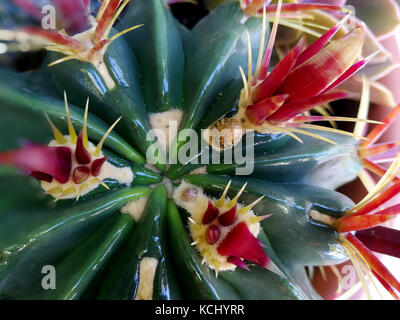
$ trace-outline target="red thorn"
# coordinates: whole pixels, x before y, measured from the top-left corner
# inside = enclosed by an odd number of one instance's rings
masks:
[[[206,237],[207,243],[211,245],[215,244],[218,240],[220,236],[220,230],[218,226],[214,225],[213,225],[209,227],[206,232]]]
[[[387,202],[395,196],[400,192],[400,182],[396,183],[386,190],[376,198],[369,202],[354,213],[353,216],[364,215],[370,213],[374,210],[376,209]]]
[[[214,220],[217,216],[219,212],[217,208],[213,206],[213,205],[210,200],[208,203],[208,207],[206,212],[205,213],[203,217],[202,222],[204,225],[208,224]]]
[[[294,66],[304,46],[305,39],[302,37],[295,47],[280,61],[272,71],[265,79],[265,80],[258,85],[254,90],[253,95],[253,100],[255,104],[266,98],[271,97],[274,93],[279,87],[285,79]]]
[[[392,296],[395,300],[400,300],[399,295],[398,295],[390,284],[391,283],[389,283],[377,273],[373,270],[372,271],[373,274],[376,278],[382,285]]]
[[[288,121],[300,114],[310,110],[317,106],[337,100],[348,98],[349,94],[345,92],[335,92],[333,93],[325,94],[316,96],[311,98],[298,101],[286,104],[273,114],[266,120],[272,124],[280,124]]]
[[[52,176],[41,172],[36,171],[32,171],[34,172],[31,172],[31,176],[37,179],[50,183],[52,182],[53,178]]]
[[[13,165],[23,170],[47,175],[54,177],[59,183],[66,183],[69,179],[72,164],[71,151],[68,147],[52,147],[35,144],[29,144],[20,149],[15,150],[3,153],[0,153],[0,164],[4,164]]]
[[[246,224],[242,222],[230,231],[226,237],[221,243],[217,249],[220,254],[224,256],[233,256],[247,260],[263,267],[267,266],[269,261],[269,257],[258,243],[258,239],[252,235],[248,228]]]
[[[305,50],[301,54],[298,59],[295,66],[296,67],[300,65],[308,60],[323,49],[329,42],[334,36],[340,28],[342,23],[338,23],[315,41]]]
[[[341,233],[353,231],[358,231],[368,229],[380,225],[389,220],[400,214],[400,204],[398,204],[370,215],[346,216],[338,220],[337,229]]]
[[[385,227],[379,226],[377,227],[357,232],[356,237],[367,247],[371,250],[382,254],[389,255],[395,257],[400,258],[400,231]]]
[[[98,52],[103,49],[105,45],[107,45],[110,41],[108,39],[104,39],[96,43],[90,51],[88,55],[88,59],[90,59]]]
[[[375,255],[360,241],[350,233],[346,235],[346,239],[351,242],[364,258],[367,262],[369,266],[373,269],[376,274],[386,282],[396,289],[396,290],[400,292],[400,283]]]
[[[334,89],[350,78],[352,76],[361,69],[368,63],[368,60],[361,60],[353,65],[347,70],[334,82],[327,88],[322,92],[325,93],[326,93]]]
[[[234,256],[230,256],[229,258],[228,256],[227,262],[231,263],[235,265],[236,265],[236,266],[249,271],[249,269],[247,265],[240,259]]]
[[[35,36],[41,37],[56,44],[63,46],[65,46],[73,50],[79,51],[84,50],[83,46],[80,42],[73,38],[55,31],[50,30],[46,30],[36,27],[25,27],[19,30],[30,35]]]
[[[107,157],[103,157],[105,158],[102,158],[94,160],[91,166],[91,174],[95,177],[97,177],[100,173],[101,169],[103,165],[107,159]]]
[[[284,95],[275,96],[261,101],[257,104],[251,105],[246,108],[246,114],[251,122],[257,125],[261,125],[265,120],[267,118],[277,111],[284,103],[288,99],[289,95],[284,94]]]
[[[366,148],[360,148],[359,151],[359,155],[361,159],[372,157],[379,155],[381,155],[389,151],[391,151],[395,148],[399,146],[399,143],[395,142],[391,142],[393,143],[387,143],[377,144],[377,145]]]
[[[257,13],[263,6],[268,7],[271,2],[271,0],[252,0],[252,2],[249,1],[251,0],[246,0],[245,3],[246,7],[244,11],[249,15],[253,15]]]
[[[303,3],[299,3],[297,4],[283,4],[282,7],[282,12],[299,12],[303,11],[324,10],[329,10],[340,11],[343,9],[339,6],[319,3],[309,3],[311,4]],[[274,12],[277,10],[277,6],[278,5],[274,4],[266,7],[266,12],[269,13]],[[260,9],[258,13],[262,13],[262,9]]]
[[[375,127],[366,137],[368,140],[363,141],[361,144],[361,148],[365,148],[371,145],[377,141],[386,131],[391,124],[399,117],[400,113],[400,104],[390,112],[382,122],[384,123]]]
[[[362,161],[364,168],[372,172],[381,177],[382,177],[386,174],[387,170],[386,170],[380,166],[371,161],[367,159],[362,159]],[[400,179],[396,177],[394,177],[392,181],[396,183],[399,182],[400,182]]]
[[[236,221],[237,217],[237,204],[235,204],[230,210],[222,214],[218,219],[221,225],[224,226],[229,226],[233,224]]]
[[[76,184],[80,184],[87,180],[89,178],[90,172],[89,168],[84,166],[80,166],[76,168],[75,168],[73,172],[73,182]]]
[[[76,147],[75,153],[75,157],[78,163],[81,164],[89,164],[91,161],[91,157],[89,153],[84,146],[83,141],[83,131],[81,131],[78,137]]]
[[[93,36],[93,42],[96,43],[101,40],[104,35],[106,31],[108,26],[117,10],[120,3],[120,0],[110,0],[104,12],[100,21],[99,21]]]
[[[314,97],[321,94],[343,75],[358,59],[359,53],[363,45],[366,33],[364,28],[360,27],[351,31],[345,36],[338,40],[333,41],[327,46],[316,54],[310,59],[292,70],[288,75],[277,91],[281,93],[286,93],[290,95],[290,101],[293,102]]]

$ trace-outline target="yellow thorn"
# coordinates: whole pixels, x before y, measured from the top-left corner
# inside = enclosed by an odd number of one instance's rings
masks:
[[[65,57],[57,60],[49,64],[48,63],[48,67],[51,67],[64,62],[72,60],[77,59],[77,57],[73,55],[69,55]]]
[[[81,195],[85,188],[86,189],[88,187],[87,184],[82,184],[79,189],[77,194],[76,201],[78,201]]]
[[[251,217],[250,216],[249,221],[251,224],[255,224],[260,222],[270,217],[272,215],[267,215],[263,216],[257,216]]]
[[[282,132],[287,134],[294,139],[302,144],[304,143],[303,140],[296,135],[292,132],[289,130],[285,128],[279,127],[274,127],[277,128],[278,133],[279,132]]]
[[[337,278],[338,282],[338,287],[335,293],[336,296],[338,296],[342,294],[343,290],[343,278],[339,270],[336,266],[333,265],[329,267]]]
[[[89,99],[88,97],[85,109],[84,119],[83,126],[82,131],[83,129],[83,134],[82,139],[83,137],[83,143],[86,149],[87,147],[88,149],[88,142],[87,125],[88,110],[89,104]]]
[[[264,196],[262,196],[255,201],[249,205],[239,210],[239,214],[243,214],[248,212],[264,198]]]
[[[323,116],[322,118],[321,116],[321,121],[331,121],[350,122],[362,122],[372,124],[383,124],[383,122],[379,121],[372,120],[366,119],[353,118],[345,117],[327,116]],[[293,122],[296,123],[300,123],[309,122],[309,120],[296,120],[294,117]]]
[[[349,241],[345,238],[344,238],[347,242],[347,244],[353,251],[355,253],[355,257],[358,261],[363,270],[368,277],[370,281],[373,285],[376,291],[383,301],[383,297],[380,291],[376,285],[375,282],[372,277],[373,274],[372,271],[373,270],[366,259],[356,247]]]
[[[356,139],[363,140],[368,140],[365,137],[356,135],[353,133],[337,129],[326,127],[310,124],[301,124],[299,127],[299,128],[316,130],[321,131],[331,132],[352,137]]]
[[[368,277],[370,281],[381,298],[383,301],[383,298],[380,291],[376,285],[371,275],[372,275],[372,269],[368,262],[365,258],[355,246],[349,241],[345,238],[341,236],[342,244],[346,250],[347,249],[353,256],[354,260],[352,260],[354,266],[355,266],[354,261],[358,262],[359,266],[360,268],[361,266],[361,272],[364,271],[364,272]],[[359,280],[363,281],[363,278]],[[368,296],[368,292],[366,292],[367,294]],[[370,296],[369,299],[371,299]]]
[[[54,136],[58,144],[64,144],[68,141],[67,140],[61,133],[54,124],[45,112],[45,116],[49,123],[52,129],[53,133]]]
[[[193,219],[189,217],[188,219],[190,223],[191,222],[193,224],[198,224],[194,221],[196,220],[193,220]]]
[[[231,184],[231,180],[230,180],[225,188],[225,189],[221,197],[217,202],[216,205],[218,206],[222,206],[224,205],[226,196]]]
[[[248,48],[248,92],[248,99],[247,103],[248,105],[252,104],[252,83],[253,79],[252,70],[252,49],[251,44],[250,35],[248,31],[246,31],[247,36]]]
[[[208,250],[204,250],[203,249],[202,254],[205,259],[207,259],[207,258],[210,254]]]
[[[107,184],[103,183],[105,182],[98,178],[95,178],[97,182],[105,188],[105,189],[110,190],[110,189]]]
[[[262,31],[261,36],[260,45],[257,62],[255,73],[255,76],[258,77],[261,66],[263,55],[265,44],[266,25],[267,21],[266,16],[266,7],[264,3],[263,8],[263,14]]]
[[[64,91],[64,98],[66,113],[67,117],[69,134],[71,138],[71,141],[76,144],[77,140],[77,136],[74,128],[72,122],[69,109],[67,97],[66,91]]]
[[[219,270],[219,266],[215,265],[214,268],[215,266],[215,270],[216,278],[218,278]]]
[[[235,205],[241,195],[244,191],[247,185],[247,183],[245,183],[241,189],[239,191],[235,197],[229,202],[228,207],[231,208]]]
[[[48,194],[54,196],[56,194],[58,194],[62,192],[64,190],[60,187],[55,187],[51,189],[50,189],[45,192],[45,194]]]
[[[107,46],[108,46],[114,41],[125,34],[134,30],[143,26],[145,24],[140,24],[142,25],[137,25],[126,29],[122,31],[110,38],[108,43]]]
[[[103,0],[102,4],[97,15],[96,20],[98,22],[100,21],[109,3],[109,0]]]
[[[322,115],[321,116],[329,117],[332,115],[330,115],[328,110],[327,107],[329,104],[324,105],[326,106],[322,106],[314,108],[314,112],[315,111]],[[333,128],[337,129],[337,125],[336,122],[330,119],[328,120],[327,120],[331,125]]]
[[[317,139],[330,143],[334,145],[338,144],[332,140],[326,138],[316,134],[311,133],[307,131],[291,128],[290,127],[290,131],[305,135],[310,136]]]
[[[247,107],[247,102],[249,98],[249,90],[247,80],[244,72],[241,66],[239,66],[239,68],[243,82],[244,86],[244,89],[246,94],[245,98],[246,104]]]
[[[319,269],[321,273],[323,280],[326,281],[327,279],[326,270],[325,272],[324,266],[319,266]]]
[[[274,19],[273,25],[271,30],[269,39],[266,50],[266,53],[269,54],[271,53],[275,44],[276,38],[277,33],[280,19],[282,7],[282,0],[278,0],[277,8]],[[270,64],[271,56],[269,56],[268,67]]]
[[[368,300],[371,300],[370,292],[366,283],[364,276],[360,267],[357,263],[357,261],[354,254],[350,249],[346,243],[342,243],[344,248],[350,259],[354,267],[362,285],[367,296]]]
[[[123,10],[127,5],[130,1],[131,0],[125,0],[119,7],[109,24],[105,33],[105,38],[108,38],[108,36],[111,30],[117,19],[120,15]]]
[[[76,192],[74,187],[70,187],[68,188],[61,193],[55,200],[56,202],[60,200],[60,199],[64,197],[72,194]]]
[[[359,172],[358,176],[361,182],[369,194],[370,193],[374,190],[376,184],[374,180],[364,168]]]
[[[370,106],[370,85],[364,75],[362,78],[362,91],[360,103],[357,118],[362,119],[367,119],[369,114]],[[355,135],[362,136],[364,135],[366,126],[366,123],[361,122],[357,122],[355,125],[354,131],[353,131]]]
[[[350,214],[354,212],[358,209],[374,199],[377,196],[388,186],[397,175],[400,168],[400,153],[399,153],[396,158],[388,169],[383,177],[381,178],[372,191],[367,194],[357,205],[347,212],[347,214]]]
[[[121,117],[115,121],[107,131],[104,135],[100,142],[99,143],[97,147],[95,152],[95,156],[99,156],[100,153],[104,143],[106,139],[111,132],[117,124],[121,119],[123,117]]]

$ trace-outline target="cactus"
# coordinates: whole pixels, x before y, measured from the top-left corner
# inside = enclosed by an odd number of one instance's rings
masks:
[[[92,6],[88,0],[54,1],[58,13],[57,30],[44,30],[37,26],[22,26],[0,31],[4,46],[11,51],[22,47],[47,49],[43,66],[31,72],[20,72],[4,67],[0,68],[1,133],[0,149],[0,297],[6,299],[223,299],[320,299],[305,268],[332,268],[351,259],[363,286],[368,281],[378,281],[395,299],[399,297],[400,283],[373,252],[399,257],[398,231],[382,225],[400,215],[400,205],[392,203],[400,190],[398,172],[400,165],[399,143],[377,141],[400,114],[400,106],[393,108],[382,122],[366,119],[372,101],[394,106],[390,92],[383,99],[366,71],[379,55],[366,49],[373,39],[366,26],[343,10],[344,1],[329,1],[325,4],[301,1],[206,1],[211,11],[190,30],[178,23],[165,0],[103,1],[101,6]],[[361,100],[357,118],[330,115],[328,103],[345,99]],[[361,178],[369,192],[358,204],[336,189],[357,178]],[[328,24],[312,26],[326,31],[319,35],[310,28],[297,29],[289,21],[298,26],[306,14],[330,16]],[[42,290],[42,266],[54,266],[60,279],[55,290]],[[321,122],[354,122],[354,133],[316,124]],[[35,21],[37,9],[31,1],[14,2]],[[253,156],[244,162],[235,157],[237,152]],[[362,88],[349,89],[347,83],[360,81]],[[388,31],[375,21],[374,32]],[[244,174],[240,171],[249,164],[253,169]],[[294,42],[283,40],[291,33]],[[381,177],[376,184],[370,174]],[[367,125],[375,126],[365,135]],[[228,158],[234,149],[235,159]],[[345,23],[355,21],[351,28]]]

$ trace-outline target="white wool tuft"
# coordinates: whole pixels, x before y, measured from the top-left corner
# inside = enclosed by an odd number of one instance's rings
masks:
[[[168,151],[171,144],[177,136],[178,129],[182,120],[183,114],[181,110],[177,109],[171,110],[159,113],[155,113],[150,115],[150,123],[153,129],[157,129],[161,131],[161,132],[156,133],[157,138],[160,146],[163,151],[166,152]]]
[[[123,207],[121,209],[121,213],[126,214],[128,214],[133,217],[133,218],[136,222],[140,220],[142,216],[148,200],[148,196],[146,196],[141,198],[134,201],[130,202]]]
[[[152,300],[153,296],[154,284],[154,280],[157,267],[158,263],[157,259],[149,257],[146,257],[141,260],[139,268],[139,284],[135,300]]]
[[[202,166],[204,167],[200,167],[190,172],[189,174],[193,175],[198,174],[207,174],[207,171],[206,166]]]

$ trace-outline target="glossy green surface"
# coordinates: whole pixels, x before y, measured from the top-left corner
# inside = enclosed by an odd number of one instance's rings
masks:
[[[126,39],[137,58],[140,65],[143,78],[143,90],[147,109],[151,112],[160,112],[181,107],[183,99],[183,72],[185,57],[184,59],[182,41],[169,8],[165,5],[165,1],[161,0],[148,0],[146,1],[137,1],[129,7],[123,20],[118,26],[121,31],[135,25],[144,24],[141,28],[136,31],[127,34]]]
[[[324,141],[302,135],[298,136],[304,141],[303,145],[292,138],[282,149],[273,150],[263,155],[257,155],[251,163],[254,165],[254,171],[250,176],[272,182],[279,182],[283,183],[292,182],[302,183],[331,189],[335,189],[357,178],[358,173],[362,166],[361,161],[357,155],[359,144],[355,139],[335,133],[323,133],[312,131],[315,133],[336,142],[336,145],[331,144]],[[207,167],[207,171],[212,174],[234,174],[237,168],[243,167],[242,165],[233,163],[234,164],[212,164]]]
[[[105,273],[109,267],[112,259],[125,242],[132,231],[134,223],[132,219],[129,215],[123,215],[119,214],[110,218],[97,231],[70,253],[63,258],[55,267],[57,278],[57,285],[55,290],[42,290],[34,299],[67,300],[72,300],[81,299],[90,285],[91,285],[96,277]]]
[[[136,226],[125,247],[115,263],[111,267],[109,272],[100,290],[98,297],[100,299],[125,300],[134,300],[137,294],[140,280],[140,263],[143,258],[154,258],[158,261],[153,284],[153,300],[180,299],[180,291],[173,271],[169,254],[167,235],[167,196],[165,186],[159,186],[151,193],[142,217]]]
[[[122,206],[129,202],[142,197],[149,193],[149,188],[143,187],[128,188],[110,192],[103,196],[82,202],[75,206],[60,210],[48,210],[46,215],[40,222],[40,226],[35,226],[32,231],[23,234],[21,238],[17,239],[11,244],[1,248],[0,271],[0,296],[6,298],[31,299],[42,290],[41,282],[43,275],[41,271],[44,266],[57,264],[65,255],[84,241],[109,218],[113,216]],[[33,220],[34,224],[38,222]]]

